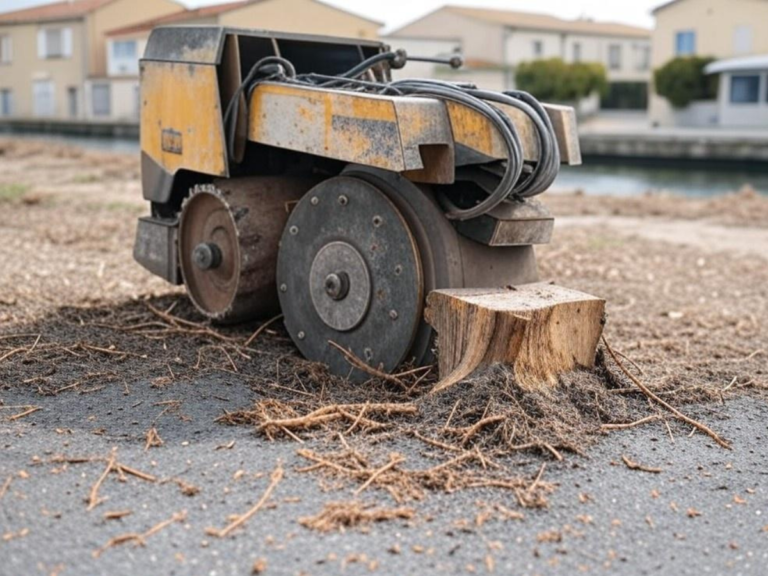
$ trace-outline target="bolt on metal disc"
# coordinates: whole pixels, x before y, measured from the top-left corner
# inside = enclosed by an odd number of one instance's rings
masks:
[[[377,187],[356,178],[336,177],[319,184],[299,202],[291,213],[278,255],[277,272],[280,302],[286,328],[303,355],[309,359],[326,363],[334,373],[361,380],[370,376],[352,368],[346,359],[330,342],[336,343],[376,369],[392,371],[406,359],[422,319],[424,292],[420,257],[411,231],[395,205]],[[289,233],[292,226],[299,231],[295,234]]]

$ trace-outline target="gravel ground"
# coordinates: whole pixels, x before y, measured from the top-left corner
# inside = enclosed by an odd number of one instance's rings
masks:
[[[285,369],[298,359],[280,326],[265,331],[248,359],[222,341],[165,327],[152,336],[123,330],[126,325],[158,320],[147,308],[175,306],[174,313],[198,321],[175,289],[148,275],[130,259],[136,217],[142,213],[136,159],[28,142],[0,141],[0,518],[0,574],[211,574],[464,573],[564,574],[585,573],[764,574],[768,558],[768,483],[766,463],[768,359],[768,243],[764,238],[768,200],[744,191],[730,201],[689,201],[676,198],[602,199],[581,195],[550,195],[555,214],[566,217],[552,244],[539,250],[542,277],[608,299],[608,339],[642,369],[642,379],[658,393],[711,426],[733,443],[733,450],[720,449],[710,439],[671,419],[602,436],[599,424],[655,414],[640,394],[622,391],[628,380],[600,386],[587,412],[564,408],[561,422],[581,445],[568,448],[562,462],[536,450],[502,458],[506,471],[526,479],[530,490],[552,483],[546,508],[521,508],[513,492],[478,488],[456,492],[432,491],[424,500],[397,503],[377,484],[357,494],[362,486],[296,470],[308,463],[296,449],[327,450],[334,432],[270,441],[251,426],[228,426],[215,419],[261,401],[306,402],[307,389],[326,398],[326,381],[308,368],[297,378]],[[318,514],[326,503],[357,500],[380,509],[413,508],[413,517],[326,533],[306,529],[298,520]],[[401,454],[411,464],[434,465],[433,455],[407,434],[347,435],[354,447]],[[260,501],[278,464],[286,473],[265,505],[249,522],[224,539],[205,532],[222,526]],[[107,475],[89,511],[90,493],[115,448],[115,461],[155,481],[128,473]],[[243,339],[256,325],[227,329],[225,338]],[[94,556],[111,538],[146,534],[120,543]],[[528,416],[524,427],[548,427],[549,420]],[[163,444],[146,449],[148,432],[155,430]],[[659,473],[630,468],[621,458],[644,467],[659,468]],[[483,449],[494,446],[490,430],[481,438]]]

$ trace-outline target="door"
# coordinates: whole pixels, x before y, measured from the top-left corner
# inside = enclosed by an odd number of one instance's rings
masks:
[[[33,82],[33,107],[34,115],[40,117],[48,117],[53,116],[55,111],[54,88],[54,82],[47,80]]]
[[[70,118],[78,118],[78,89],[75,87],[68,87],[68,106],[69,114]]]
[[[12,91],[8,89],[0,90],[0,117],[10,117],[12,114]]]

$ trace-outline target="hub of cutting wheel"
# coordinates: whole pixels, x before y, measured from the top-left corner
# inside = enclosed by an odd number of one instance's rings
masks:
[[[371,287],[370,273],[364,258],[356,248],[345,242],[335,241],[327,244],[321,248],[315,257],[311,267],[309,281],[310,293],[316,312],[327,326],[339,331],[348,331],[354,329],[364,318],[370,305]]]
[[[218,268],[222,262],[222,254],[221,250],[217,244],[210,242],[204,242],[197,245],[192,253],[193,260],[198,268],[205,271]]]
[[[377,369],[392,370],[407,358],[422,319],[423,291],[422,271],[418,250],[407,223],[398,209],[381,190],[370,184],[354,178],[336,177],[321,183],[306,195],[291,212],[278,254],[277,281],[285,326],[299,349],[308,359],[326,363],[335,374],[349,376],[352,368],[339,346]],[[354,372],[351,377],[361,380],[369,376],[364,372]],[[290,233],[293,226],[297,234]]]

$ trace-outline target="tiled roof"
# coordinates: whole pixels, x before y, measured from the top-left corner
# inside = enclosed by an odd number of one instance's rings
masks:
[[[161,17],[142,22],[129,26],[108,31],[107,36],[119,36],[149,31],[158,26],[177,24],[199,20],[239,9],[248,5],[266,1],[268,0],[241,0],[233,2],[198,8],[199,9],[184,10]],[[329,9],[351,13],[323,3],[317,2]],[[381,23],[362,16],[354,15],[360,18],[372,22],[381,26]]]
[[[156,18],[140,22],[129,26],[123,27],[108,31],[107,36],[116,36],[148,31],[158,26],[180,23],[207,18],[231,11],[263,0],[238,0],[238,1],[210,6],[206,6],[195,9],[187,10],[182,10]]]
[[[113,1],[114,0],[65,0],[59,2],[8,12],[0,13],[0,24],[14,23],[47,21],[69,19],[82,17],[95,10]]]
[[[570,20],[563,19],[543,14],[491,9],[480,9],[457,6],[448,6],[446,10],[471,18],[511,27],[569,32],[579,32],[587,34],[613,35],[646,37],[650,37],[650,30],[644,28],[611,22],[600,22],[586,19]]]
[[[650,38],[651,30],[644,28],[619,23],[595,21],[590,19],[567,20],[544,14],[506,10],[474,8],[463,6],[447,5],[431,13],[447,12],[492,24],[514,28],[575,33],[590,35],[617,36],[628,36],[646,39]],[[397,37],[401,30],[405,30],[414,23],[409,23],[389,35]],[[429,18],[432,14],[422,17],[419,21]]]

